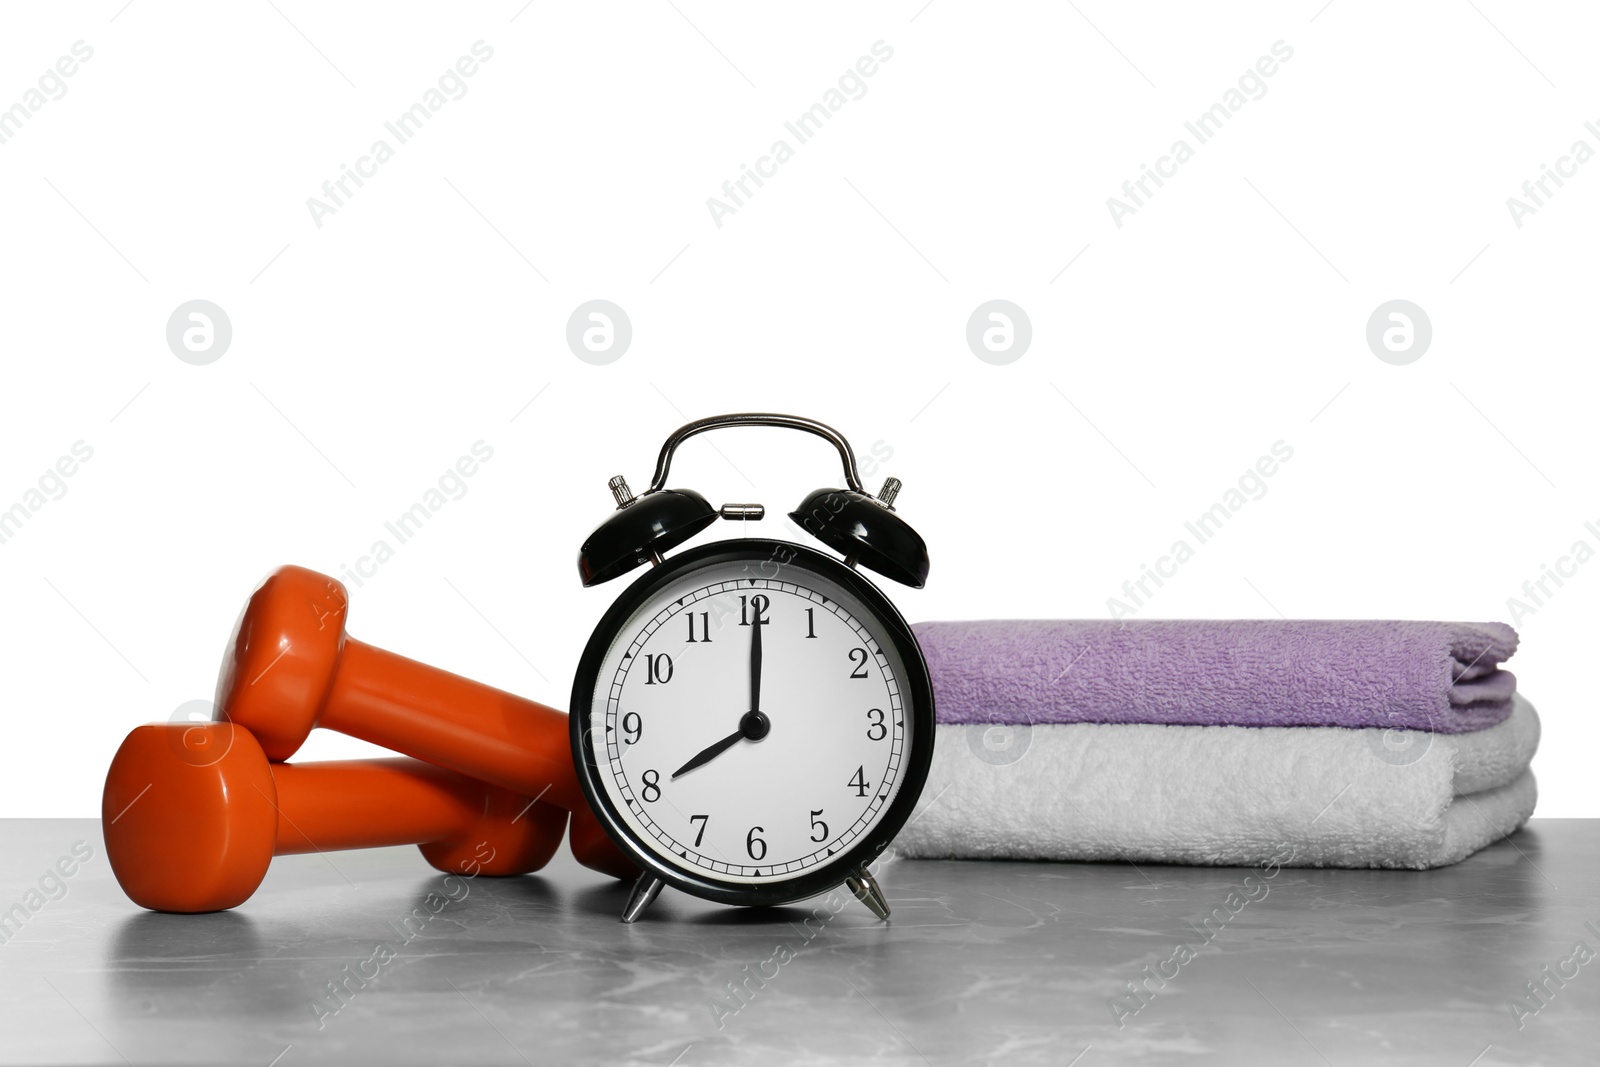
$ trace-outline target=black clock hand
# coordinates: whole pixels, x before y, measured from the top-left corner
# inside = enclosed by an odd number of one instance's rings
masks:
[[[701,751],[671,775],[672,780],[707,763],[738,742],[744,739],[744,732],[742,728]]]
[[[750,711],[741,718],[739,730],[707,747],[696,755],[670,776],[674,779],[709,762],[742,740],[760,741],[770,732],[770,722],[761,711]]]
[[[751,654],[750,658],[751,712],[760,712],[761,673],[762,669],[762,642],[761,638],[762,622],[758,608],[752,629]]]
[[[701,751],[670,776],[674,779],[709,762],[740,741],[746,739],[758,741],[765,737],[770,729],[770,720],[759,710],[762,666],[761,612],[758,606],[752,630],[750,662],[751,708],[741,719],[738,730]]]

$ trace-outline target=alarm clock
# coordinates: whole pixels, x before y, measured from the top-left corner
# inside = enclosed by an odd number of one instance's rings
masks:
[[[764,906],[796,901],[844,884],[882,920],[890,908],[868,868],[903,826],[925,785],[934,745],[934,701],[928,670],[913,633],[893,604],[858,568],[919,589],[930,566],[924,541],[893,508],[901,483],[890,477],[876,498],[863,490],[849,443],[833,427],[798,416],[746,413],[705,418],[680,427],[664,442],[649,490],[636,497],[620,475],[609,482],[617,508],[583,543],[577,560],[582,583],[591,587],[650,565],[604,613],[586,647],[575,676],[570,717],[574,762],[584,793],[606,832],[643,872],[633,887],[621,921],[634,922],[665,886],[729,905]],[[666,554],[720,519],[751,522],[766,515],[761,503],[712,505],[696,491],[666,486],[677,446],[710,429],[761,426],[800,430],[830,441],[842,460],[845,486],[811,492],[788,517],[836,555],[786,541],[743,536]]]

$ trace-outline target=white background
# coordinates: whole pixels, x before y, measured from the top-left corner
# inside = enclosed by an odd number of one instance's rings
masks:
[[[1171,5],[977,5],[954,0],[778,9],[697,1],[335,9],[296,0],[228,5],[111,2],[8,7],[0,37],[0,108],[16,103],[80,39],[95,54],[1,149],[0,509],[17,502],[80,439],[94,455],[0,550],[0,654],[8,722],[0,757],[0,814],[97,815],[102,774],[125,731],[210,695],[227,632],[255,581],[284,561],[339,573],[481,439],[494,458],[351,598],[350,631],[367,640],[564,708],[578,651],[617,587],[580,588],[576,546],[611,507],[604,481],[621,472],[642,489],[665,434],[689,418],[746,408],[800,412],[838,426],[864,455],[878,441],[905,485],[900,510],[929,540],[934,566],[926,591],[890,590],[910,618],[1105,616],[1108,601],[1279,439],[1295,456],[1139,613],[1143,616],[1509,619],[1507,600],[1600,522],[1593,465],[1595,243],[1600,161],[1589,163],[1519,229],[1505,202],[1600,119],[1593,12],[1502,3]],[[1594,665],[1600,562],[1589,563],[1526,619],[1514,671],[1544,715],[1540,815],[1596,817]],[[839,472],[825,444],[790,434],[738,430],[686,445],[673,479],[720,501],[760,501],[778,516]],[[1115,226],[1105,204],[1281,39],[1294,56],[1139,212]],[[480,39],[495,53],[425,128],[318,229],[305,206]],[[705,205],[881,39],[894,57],[720,229]],[[582,363],[565,346],[567,316],[592,297],[616,301],[632,317],[633,345],[610,366]],[[1364,341],[1371,311],[1395,297],[1417,302],[1433,321],[1432,348],[1407,367],[1381,363]],[[232,319],[232,347],[208,367],[181,363],[165,344],[167,316],[196,297],[217,302]],[[994,297],[1026,308],[1034,340],[1012,365],[982,363],[965,344],[967,316]],[[361,754],[362,744],[318,735],[307,757]],[[781,518],[753,531],[796,536]]]

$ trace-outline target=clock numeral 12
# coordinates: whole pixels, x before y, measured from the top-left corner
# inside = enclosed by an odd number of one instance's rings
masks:
[[[765,617],[770,605],[770,600],[767,596],[758,594],[753,597],[740,596],[741,614],[740,626],[751,626],[748,609],[753,607],[755,615],[755,624],[760,625],[768,624],[769,620]]]
[[[710,643],[712,639],[709,632],[709,612],[698,613],[701,623],[700,627],[703,637],[697,641],[696,635],[695,615],[692,611],[687,614],[688,628],[688,635],[686,643]]]
[[[653,655],[646,654],[647,676],[646,685],[665,684],[671,681],[674,669],[671,657],[665,653]]]

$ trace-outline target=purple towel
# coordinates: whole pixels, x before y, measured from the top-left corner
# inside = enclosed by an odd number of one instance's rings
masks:
[[[1509,716],[1516,678],[1498,665],[1515,653],[1518,637],[1503,623],[1450,623],[1417,621],[989,620],[921,623],[914,627],[930,668],[940,723],[1061,724],[1085,722],[1199,725],[1384,727],[1455,734],[1491,727]]]

